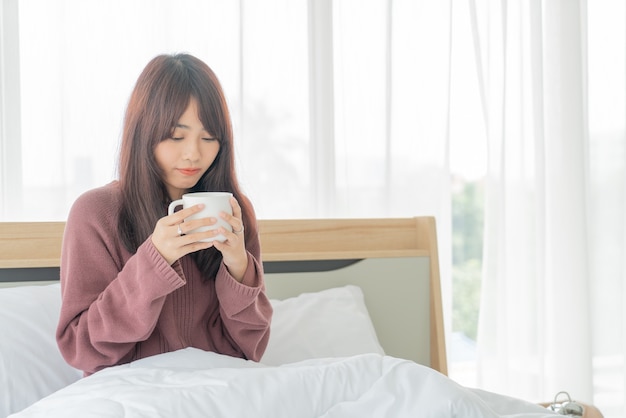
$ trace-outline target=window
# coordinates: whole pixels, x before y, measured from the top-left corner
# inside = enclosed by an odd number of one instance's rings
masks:
[[[105,2],[24,0],[3,4],[3,12],[12,14],[18,23],[2,29],[8,36],[3,48],[12,54],[2,64],[12,78],[4,77],[9,87],[20,86],[2,93],[5,99],[2,165],[2,214],[2,220],[64,220],[71,204],[80,193],[116,178],[116,161],[126,101],[141,70],[151,58],[160,53],[188,52],[198,56],[212,67],[222,82],[232,112],[242,182],[259,204],[258,211],[278,217],[307,212],[310,202],[307,191],[312,187],[309,165],[307,1],[274,0],[261,2],[179,1],[114,1]],[[286,206],[273,198],[262,199],[277,192],[273,178],[277,174],[284,180],[282,193],[294,196]],[[44,208],[35,203],[46,201]]]

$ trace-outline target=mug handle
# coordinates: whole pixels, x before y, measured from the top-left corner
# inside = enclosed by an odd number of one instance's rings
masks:
[[[168,209],[168,215],[172,215],[173,214],[176,207],[183,205],[183,199],[177,199],[179,200],[172,201],[169,206]]]

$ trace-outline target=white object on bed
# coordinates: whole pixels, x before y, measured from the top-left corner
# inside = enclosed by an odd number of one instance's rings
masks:
[[[11,418],[58,417],[78,416],[83,417],[253,417],[289,418],[298,417],[337,417],[504,418],[554,417],[556,415],[537,405],[468,389],[461,386],[434,370],[411,361],[377,354],[366,354],[336,359],[315,359],[274,367],[190,348],[163,354],[125,365],[108,368],[75,383],[40,401]]]
[[[3,332],[0,344],[0,417],[19,411],[46,396],[78,380],[83,373],[68,365],[61,356],[56,343],[55,334],[61,301],[59,283],[45,286],[25,286],[0,289],[0,328]],[[272,300],[274,314],[269,344],[262,361],[268,365],[277,365],[311,358],[340,357],[371,352],[379,354],[383,353],[364,303],[361,288],[349,285],[305,294],[283,300]]]
[[[363,293],[359,287],[351,285],[307,293],[283,300],[271,300],[274,310],[269,343],[261,362],[273,366],[314,358],[341,357],[367,353],[385,354],[378,340],[364,301]]]
[[[11,412],[20,410],[41,398],[79,379],[83,373],[68,365],[62,357],[56,344],[55,335],[61,300],[59,284],[43,286],[25,286],[0,289],[0,329],[2,333],[0,340],[0,400],[0,416],[5,417]]]

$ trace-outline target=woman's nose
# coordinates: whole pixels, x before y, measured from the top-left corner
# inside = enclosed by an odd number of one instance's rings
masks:
[[[183,155],[183,159],[187,159],[193,161],[199,160],[200,154],[199,142],[195,139],[190,139],[185,145]]]

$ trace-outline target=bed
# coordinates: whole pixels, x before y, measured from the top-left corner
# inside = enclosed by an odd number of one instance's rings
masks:
[[[64,227],[63,222],[0,223],[0,328],[5,332],[0,344],[0,417],[134,416],[141,417],[201,416],[316,417],[388,416],[401,417],[547,417],[556,415],[544,407],[524,401],[461,386],[448,378],[441,296],[435,218],[424,216],[415,218],[263,220],[259,224],[267,290],[275,310],[268,349],[259,364],[190,348],[103,370],[86,378],[63,361],[56,347],[54,332],[60,301],[58,274],[61,241]]]

